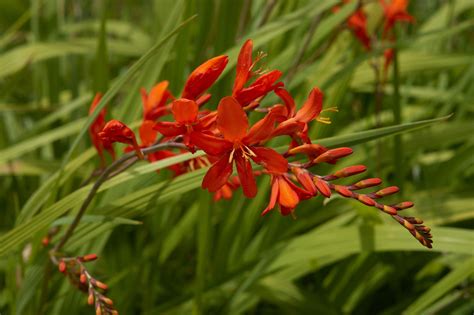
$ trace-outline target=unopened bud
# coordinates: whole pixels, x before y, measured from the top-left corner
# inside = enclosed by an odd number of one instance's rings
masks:
[[[345,197],[349,198],[353,196],[353,194],[347,187],[340,185],[334,185],[334,189],[341,195]]]
[[[95,279],[91,279],[90,282],[91,280],[92,285],[99,288],[103,290],[108,290],[108,286],[104,283]]]
[[[376,192],[375,195],[380,198],[383,197],[397,193],[399,190],[400,189],[396,186],[391,186],[382,189]]]
[[[379,185],[383,182],[382,181],[380,178],[368,178],[370,179],[365,179],[360,181],[353,185],[356,189],[362,189]]]
[[[97,303],[96,308],[96,315],[102,315],[102,312],[100,304]]]
[[[113,301],[109,298],[102,295],[100,296],[100,300],[107,304],[111,306],[113,306]]]
[[[384,205],[382,210],[386,213],[390,214],[391,215],[395,215],[397,214],[397,210],[394,208],[390,206]]]
[[[93,305],[94,303],[94,296],[92,292],[90,293],[89,293],[87,301],[88,305]]]
[[[353,151],[352,149],[347,147],[342,147],[344,148],[338,148],[326,151],[313,160],[312,162],[316,164],[319,163],[326,162],[330,163],[334,162],[343,157],[350,155]]]
[[[59,263],[58,268],[61,273],[65,273],[67,268],[66,264],[62,259]]]
[[[43,246],[43,247],[47,247],[48,246],[50,242],[50,238],[49,236],[45,236],[42,240],[41,242]]]
[[[406,201],[404,202],[399,203],[391,206],[395,208],[398,210],[401,210],[413,207],[414,203],[410,201]]]
[[[350,166],[337,171],[332,175],[336,176],[338,178],[342,178],[351,176],[362,173],[362,172],[366,171],[366,167],[363,165],[353,165],[355,166]]]
[[[366,195],[361,194],[361,195],[358,196],[358,200],[368,206],[373,206],[375,205],[375,201],[371,198]]]
[[[80,261],[87,262],[95,260],[98,258],[96,254],[87,254],[89,255],[85,255],[81,257],[79,257],[79,259]]]
[[[313,179],[315,185],[318,191],[324,196],[328,198],[331,196],[331,191],[329,186],[327,183],[316,176]]]
[[[80,282],[84,284],[87,282],[87,278],[85,274],[83,272],[80,276]]]
[[[296,175],[298,181],[304,188],[305,189],[313,195],[317,195],[317,190],[315,185],[308,171],[305,170],[298,167],[294,167],[290,170]]]

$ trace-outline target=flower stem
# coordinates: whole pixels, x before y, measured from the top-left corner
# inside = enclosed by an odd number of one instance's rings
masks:
[[[393,55],[393,93],[393,119],[395,125],[401,124],[402,120],[402,111],[400,98],[399,83],[400,85],[399,76],[399,69],[398,52],[398,48],[394,46]],[[395,170],[395,183],[398,187],[403,188],[404,169],[403,168],[403,148],[402,135],[398,134],[394,136],[393,155]]]

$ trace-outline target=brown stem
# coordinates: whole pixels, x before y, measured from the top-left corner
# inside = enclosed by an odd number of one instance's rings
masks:
[[[61,239],[52,250],[52,253],[58,252],[63,248],[66,243],[70,238],[80,222],[89,205],[92,201],[96,193],[100,187],[109,177],[116,168],[132,158],[136,157],[136,152],[130,152],[125,154],[119,159],[115,161],[108,167],[102,173],[94,184],[86,198],[80,208],[73,221]],[[163,143],[157,144],[141,150],[141,153],[144,155],[152,153],[161,150],[161,149],[173,147],[174,148],[185,148],[184,144],[173,142],[167,142]]]

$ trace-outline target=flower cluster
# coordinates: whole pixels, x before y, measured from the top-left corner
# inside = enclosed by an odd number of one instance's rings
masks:
[[[203,109],[203,105],[211,101],[211,95],[206,93],[222,73],[228,62],[227,56],[218,56],[203,63],[190,74],[180,97],[174,97],[168,89],[168,81],[159,82],[149,93],[142,91],[144,113],[139,132],[141,142],[139,146],[132,130],[123,123],[116,120],[110,120],[96,136],[104,143],[122,142],[129,145],[126,150],[134,150],[139,158],[144,159],[142,148],[169,141],[182,143],[184,149],[178,151],[159,151],[146,155],[150,162],[189,151],[203,150],[206,155],[172,167],[176,175],[198,168],[210,167],[202,180],[202,188],[214,194],[214,199],[231,198],[233,190],[241,186],[245,197],[252,198],[257,194],[256,175],[270,176],[271,190],[269,205],[263,210],[262,216],[277,207],[282,215],[294,215],[296,206],[302,201],[321,195],[328,198],[334,193],[346,198],[350,198],[377,209],[391,216],[402,225],[423,245],[430,248],[432,244],[430,231],[418,218],[400,216],[398,212],[412,206],[411,201],[388,205],[380,202],[381,198],[395,193],[399,190],[394,186],[363,194],[357,191],[382,184],[379,178],[369,178],[349,185],[337,184],[337,180],[365,172],[365,166],[359,165],[347,167],[332,174],[323,176],[313,173],[313,168],[323,163],[335,164],[338,160],[353,153],[350,148],[337,148],[331,149],[312,143],[308,135],[309,124],[314,121],[330,123],[329,118],[321,117],[323,110],[323,93],[316,87],[311,90],[306,100],[298,110],[294,99],[279,79],[282,74],[279,70],[263,71],[256,66],[264,54],[260,54],[254,59],[252,55],[253,45],[252,40],[247,40],[242,47],[237,61],[236,76],[231,94],[217,101],[217,110]],[[285,136],[289,141],[288,149],[281,154],[268,146],[269,140]],[[281,101],[271,106],[263,106],[262,101],[271,92]],[[249,114],[262,115],[253,125],[249,121]],[[159,120],[168,114],[172,115],[173,121]],[[288,161],[299,157],[298,163]],[[237,172],[233,177],[234,165]]]
[[[395,41],[394,28],[396,22],[407,22],[414,23],[414,18],[408,14],[407,9],[409,2],[408,0],[391,0],[387,4],[386,0],[379,0],[381,6],[382,6],[384,14],[384,23],[382,35],[382,40]],[[347,19],[347,26],[368,52],[372,49],[372,39],[367,29],[367,17],[360,3],[359,4],[357,10]],[[385,62],[384,67],[386,72],[393,59],[393,49],[389,48],[384,51]],[[343,0],[344,5],[352,0]],[[335,7],[336,11],[337,11],[339,7]]]
[[[108,290],[108,286],[93,277],[89,272],[85,266],[84,263],[96,260],[98,258],[94,253],[77,257],[62,257],[58,262],[58,268],[60,272],[67,276],[71,283],[82,291],[88,293],[88,298],[87,300],[89,305],[94,305],[97,315],[118,315],[117,311],[114,307],[113,301],[105,295],[106,291]]]

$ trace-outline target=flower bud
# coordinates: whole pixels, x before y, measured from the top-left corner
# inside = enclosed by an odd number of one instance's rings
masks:
[[[58,268],[61,273],[65,273],[67,268],[66,264],[62,259],[59,263]]]
[[[350,198],[354,195],[353,194],[347,187],[340,185],[334,185],[334,189],[341,195],[345,197]]]
[[[331,191],[329,186],[327,183],[316,176],[313,179],[315,185],[319,192],[324,196],[328,198],[331,196]]]
[[[353,185],[355,188],[356,189],[362,189],[379,185],[383,182],[382,181],[380,178],[368,178],[370,179],[365,179],[358,182]]]
[[[399,203],[391,206],[395,208],[398,210],[401,210],[413,207],[414,203],[410,201],[406,201]]]
[[[353,150],[352,149],[347,147],[342,147],[344,148],[338,148],[330,150],[327,151],[320,155],[311,162],[316,163],[314,164],[325,162],[329,163],[333,163],[337,161],[337,160],[341,158],[349,155],[352,154]]]
[[[353,165],[355,166],[350,166],[342,169],[332,174],[338,178],[342,178],[351,176],[359,174],[365,171],[366,171],[366,166],[362,165]]]
[[[394,194],[398,192],[399,190],[400,189],[396,186],[391,186],[382,189],[376,192],[375,191],[374,197],[379,198]]]
[[[390,214],[391,215],[395,215],[397,214],[397,210],[394,208],[390,206],[384,205],[382,210],[386,213]]]
[[[366,195],[360,194],[357,199],[361,202],[368,206],[373,206],[375,205],[375,201],[373,199]]]
[[[81,257],[79,257],[79,260],[83,262],[87,262],[96,260],[98,258],[96,254],[87,254],[89,255],[85,255]]]

